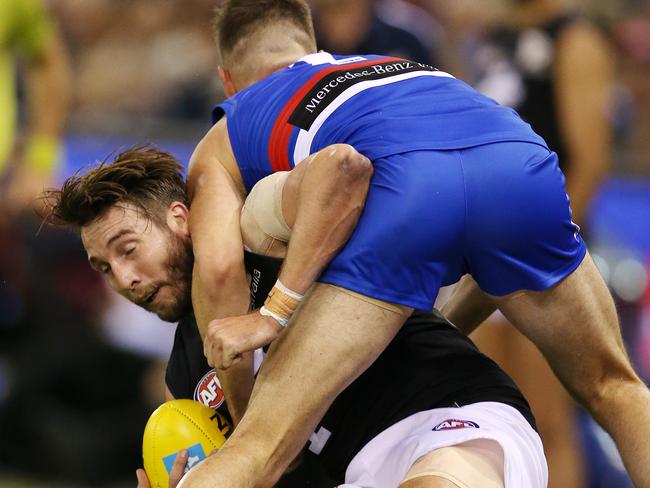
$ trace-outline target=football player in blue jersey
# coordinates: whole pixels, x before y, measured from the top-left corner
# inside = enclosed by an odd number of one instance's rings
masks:
[[[426,65],[377,56],[340,57],[316,52],[308,8],[303,1],[234,0],[223,2],[217,21],[223,66],[219,73],[230,99],[215,109],[215,125],[194,152],[188,177],[192,204],[190,224],[195,254],[194,303],[210,363],[227,368],[246,351],[275,340],[253,390],[246,415],[220,453],[189,474],[184,486],[270,486],[303,444],[330,401],[374,360],[395,334],[413,308],[430,308],[440,285],[454,282],[466,274],[445,310],[463,331],[469,332],[496,306],[541,349],[559,377],[615,439],[633,479],[640,486],[650,485],[650,471],[645,460],[649,445],[650,394],[628,363],[613,302],[574,225],[556,157],[536,134],[512,112],[477,94],[461,82]],[[372,161],[374,172],[365,209],[348,243],[331,261],[331,251],[319,245],[341,222],[319,218],[328,208],[327,201],[315,199],[298,211],[287,257],[277,284],[261,313],[212,321],[234,313],[232,305],[246,295],[239,228],[233,225],[245,195],[259,179],[271,173],[290,169],[314,151],[337,158],[336,143],[349,144]]]

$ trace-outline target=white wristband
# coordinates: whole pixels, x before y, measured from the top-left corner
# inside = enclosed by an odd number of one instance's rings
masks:
[[[263,305],[260,309],[260,313],[262,316],[266,316],[271,317],[277,321],[279,325],[283,328],[287,326],[289,319],[283,317],[269,310],[264,306]]]

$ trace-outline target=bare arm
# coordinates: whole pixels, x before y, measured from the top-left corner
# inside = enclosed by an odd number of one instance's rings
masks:
[[[373,170],[371,162],[352,147],[344,144],[335,144],[320,151],[299,165],[296,170],[305,170],[295,190],[289,189],[284,195],[283,209],[288,225],[293,229],[286,256],[280,275],[280,280],[289,288],[303,295],[347,240],[356,226],[365,202]],[[305,169],[301,165],[309,165]],[[290,180],[289,185],[295,184]]]
[[[572,27],[563,34],[558,45],[557,60],[554,74],[560,130],[566,143],[569,169],[566,175],[567,181],[567,192],[570,196],[574,222],[583,224],[590,200],[610,168],[612,131],[608,111],[609,110],[614,68],[613,56],[605,40],[595,28],[583,22]]]
[[[372,166],[369,160],[347,145],[337,144],[324,149],[298,165],[291,173],[283,191],[283,213],[288,225],[293,228],[284,264],[279,279],[285,286],[303,295],[313,283],[334,255],[345,243],[355,227],[364,205],[372,172]],[[212,363],[227,368],[236,363],[242,352],[250,351],[270,343],[279,333],[281,329],[275,319],[257,313],[249,315],[211,322],[205,343],[206,355]]]
[[[481,291],[478,285],[470,275],[465,275],[456,285],[450,297],[441,308],[440,312],[462,332],[468,335],[492,314],[496,309],[496,305],[490,297]]]
[[[210,320],[247,313],[249,307],[249,293],[243,259],[243,247],[240,228],[240,212],[244,196],[243,191],[222,163],[223,144],[227,136],[225,121],[213,128],[199,145],[193,154],[188,179],[188,186],[191,201],[190,230],[195,260],[192,285],[192,299],[194,311],[200,333],[204,337]],[[246,407],[253,383],[252,354],[247,354],[240,363],[229,371],[217,370],[233,420],[237,423]]]

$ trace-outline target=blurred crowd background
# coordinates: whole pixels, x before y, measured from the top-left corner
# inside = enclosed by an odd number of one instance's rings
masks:
[[[0,487],[53,486],[135,486],[134,470],[141,465],[141,434],[148,415],[163,399],[163,373],[175,326],[162,323],[109,292],[89,267],[77,235],[61,230],[41,227],[37,197],[43,187],[58,185],[66,176],[135,143],[152,142],[171,151],[184,163],[209,125],[210,108],[223,98],[216,74],[218,62],[211,24],[212,9],[219,0],[0,0]],[[576,219],[616,300],[628,349],[640,375],[650,380],[650,4],[647,0],[453,0],[311,0],[320,47],[332,52],[392,54],[432,64],[459,77],[500,102],[517,108],[562,156]],[[572,402],[532,350],[498,315],[476,337],[481,347],[511,373],[532,402],[546,447],[551,471],[551,487],[631,487],[612,441]]]

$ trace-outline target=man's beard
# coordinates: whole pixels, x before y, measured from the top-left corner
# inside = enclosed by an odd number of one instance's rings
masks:
[[[169,272],[169,284],[175,292],[174,302],[171,306],[156,312],[160,319],[170,322],[176,322],[191,311],[192,306],[191,301],[191,285],[193,265],[194,263],[193,251],[189,240],[183,239],[170,232],[169,256],[166,265]]]

